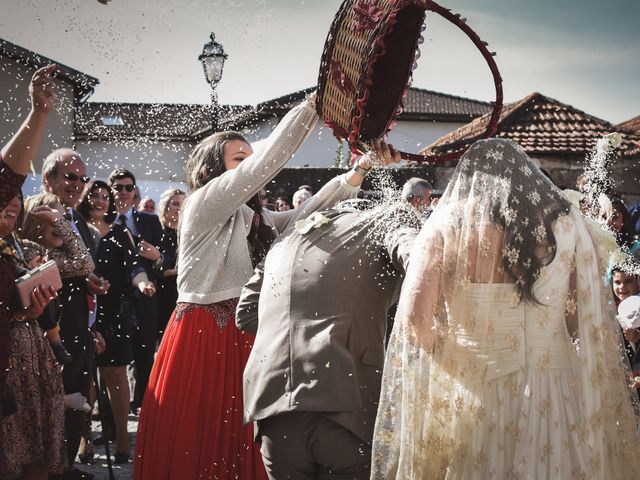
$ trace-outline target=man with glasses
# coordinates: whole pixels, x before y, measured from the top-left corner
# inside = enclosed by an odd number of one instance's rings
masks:
[[[88,397],[92,377],[94,354],[94,337],[90,331],[91,321],[89,298],[93,297],[94,304],[97,295],[106,293],[110,283],[92,273],[85,277],[74,277],[63,280],[63,286],[59,294],[63,306],[59,320],[60,334],[65,347],[72,357],[71,363],[65,365],[62,374],[66,394],[80,392],[83,396]],[[65,208],[64,216],[71,222],[71,226],[87,247],[87,256],[95,253],[96,246],[84,218],[75,210],[80,200],[84,188],[89,179],[86,173],[86,167],[79,153],[69,148],[61,148],[50,153],[45,160],[42,170],[42,191],[57,196]],[[65,413],[65,430],[69,463],[73,466],[84,428],[84,412],[68,409]]]
[[[54,151],[47,156],[43,165],[42,174],[43,190],[48,193],[54,193],[61,201],[66,208],[75,208],[79,202],[85,185],[90,180],[86,173],[86,167],[79,153],[69,148],[62,148]]]
[[[124,225],[130,230],[134,237],[148,278],[157,284],[161,277],[163,257],[157,247],[161,244],[162,234],[162,229],[158,216],[144,212],[135,209],[135,201],[136,179],[132,172],[125,169],[116,169],[109,175],[108,182],[112,189],[115,199],[117,214],[116,222]],[[142,405],[142,401],[154,360],[156,341],[158,337],[158,305],[156,296],[150,297],[140,295],[135,305],[135,310],[138,321],[138,325],[134,332],[132,344],[135,366],[135,385],[132,409],[134,412]]]

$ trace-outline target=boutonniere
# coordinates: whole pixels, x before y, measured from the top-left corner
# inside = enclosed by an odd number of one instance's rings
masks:
[[[311,215],[305,219],[296,221],[294,229],[300,234],[305,234],[309,233],[313,229],[321,227],[321,226],[330,222],[330,219],[318,212],[316,212]]]

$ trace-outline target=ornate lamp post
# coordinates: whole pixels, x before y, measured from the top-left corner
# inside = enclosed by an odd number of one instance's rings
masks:
[[[210,35],[210,41],[204,45],[202,54],[200,54],[198,58],[202,63],[206,79],[211,87],[212,119],[212,130],[214,134],[218,130],[219,116],[220,111],[218,101],[217,90],[217,86],[221,79],[223,71],[224,62],[228,56],[225,52],[222,45],[215,41],[215,35],[212,31]]]

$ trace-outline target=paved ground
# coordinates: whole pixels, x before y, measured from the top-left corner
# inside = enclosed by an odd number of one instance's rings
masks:
[[[104,446],[95,446],[95,459],[93,464],[89,465],[80,464],[76,463],[75,468],[95,475],[95,480],[109,480],[108,469]],[[133,479],[133,462],[127,464],[117,465],[112,461],[114,476],[117,480]],[[130,435],[131,449],[132,457],[135,447],[135,435],[138,425],[138,417],[133,415],[129,415],[128,430]],[[100,423],[94,420],[93,425],[94,436],[101,431]],[[113,455],[115,451],[115,443],[110,443],[110,449],[113,461]]]

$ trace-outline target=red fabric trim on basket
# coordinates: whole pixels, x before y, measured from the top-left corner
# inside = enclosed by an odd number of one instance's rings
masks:
[[[374,28],[381,19],[384,12],[379,6],[374,3],[368,3],[367,0],[358,0],[353,9],[356,23],[352,26],[351,30],[358,33]]]
[[[341,139],[346,139],[348,136],[348,132],[343,128],[334,122],[330,120],[328,120],[323,123],[333,130],[334,137]]]
[[[352,96],[355,92],[355,87],[351,79],[345,73],[340,62],[336,60],[332,60],[330,66],[331,72],[331,76],[332,80],[338,89],[346,96]]]
[[[372,79],[374,66],[377,61],[384,56],[387,50],[385,42],[385,38],[392,32],[397,22],[397,17],[401,10],[415,3],[414,0],[398,0],[394,8],[390,13],[386,20],[386,28],[380,32],[376,40],[376,44],[379,48],[378,52],[371,56],[367,65],[363,81],[362,95],[355,103],[355,108],[356,114],[352,116],[351,127],[351,131],[347,139],[353,153],[361,153],[358,146],[362,122],[366,114],[365,110],[370,97],[370,88],[373,83]],[[388,130],[388,125],[396,118],[393,116],[385,128],[384,135]],[[415,52],[413,61],[415,63]]]

